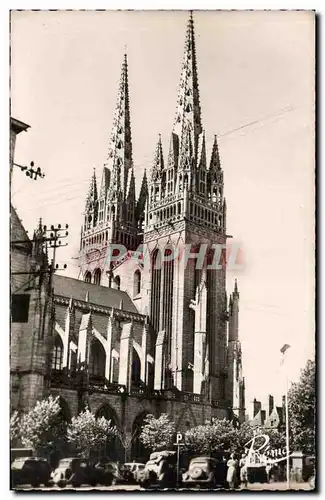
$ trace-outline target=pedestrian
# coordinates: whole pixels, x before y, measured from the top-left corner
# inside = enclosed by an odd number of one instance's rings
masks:
[[[227,463],[228,470],[227,471],[227,481],[230,489],[235,489],[237,476],[238,461],[237,460],[234,453],[232,453]]]
[[[239,463],[240,469],[240,481],[243,488],[246,488],[247,486],[248,479],[247,474],[247,458],[245,454],[242,454],[242,456]]]

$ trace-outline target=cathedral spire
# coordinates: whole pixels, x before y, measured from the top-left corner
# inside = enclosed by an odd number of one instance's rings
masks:
[[[186,130],[189,126],[193,137],[193,143],[196,154],[198,138],[202,131],[201,116],[201,111],[200,107],[197,68],[193,17],[191,11],[187,27],[185,46],[180,85],[179,89],[176,114],[174,126],[174,132],[179,136],[180,144],[182,144]]]
[[[158,141],[155,152],[153,166],[152,166],[150,182],[156,182],[161,180],[162,175],[164,168],[164,163],[163,152],[162,147],[161,136],[159,133]]]
[[[108,194],[109,199],[120,199],[125,200],[127,196],[128,177],[128,173],[133,164],[132,157],[132,143],[131,134],[130,111],[129,99],[128,76],[128,67],[127,56],[125,52],[123,61],[119,86],[117,103],[115,113],[113,124],[113,128],[107,162],[105,166],[109,167],[112,173],[110,186]]]
[[[217,171],[221,171],[221,165],[219,151],[217,137],[217,135],[214,136],[214,141],[212,149],[210,164],[210,173],[212,174]]]
[[[89,229],[95,226],[97,222],[98,210],[98,194],[95,167],[93,173],[90,183],[90,185],[86,201],[85,214],[85,229]]]
[[[136,208],[136,219],[138,226],[138,227],[141,231],[143,230],[142,226],[144,221],[145,209],[146,202],[148,197],[148,186],[146,170],[144,170],[144,172],[141,186]]]

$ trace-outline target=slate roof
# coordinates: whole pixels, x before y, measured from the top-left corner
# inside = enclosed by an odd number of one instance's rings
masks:
[[[139,313],[135,305],[130,297],[126,292],[88,283],[72,278],[58,275],[54,275],[53,280],[54,293],[57,295],[82,301],[86,301],[87,291],[89,295],[88,301],[93,304],[120,309],[121,300],[123,300],[123,310],[134,313]]]

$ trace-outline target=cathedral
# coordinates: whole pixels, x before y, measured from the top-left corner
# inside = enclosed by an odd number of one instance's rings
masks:
[[[139,430],[147,414],[169,413],[180,432],[215,417],[243,421],[245,413],[245,390],[242,372],[242,356],[238,330],[239,296],[237,281],[228,300],[226,290],[226,258],[224,252],[221,266],[212,265],[216,247],[227,244],[226,204],[222,169],[216,137],[208,160],[200,105],[193,15],[190,14],[186,32],[185,48],[174,123],[171,133],[168,153],[164,153],[160,135],[157,142],[151,170],[144,172],[140,190],[137,197],[133,159],[129,96],[128,60],[124,54],[108,154],[98,185],[95,170],[91,178],[81,230],[79,260],[80,274],[78,280],[54,274],[51,279],[34,277],[39,286],[24,285],[17,273],[15,287],[19,286],[19,298],[12,302],[13,313],[11,335],[11,402],[13,409],[31,408],[37,399],[48,394],[59,395],[67,420],[87,406],[97,414],[109,418],[131,442],[130,459],[141,459],[144,453],[138,438]],[[43,238],[41,226],[27,245],[12,245],[12,268],[45,265]],[[28,239],[16,213],[12,208],[12,238],[20,231],[17,241]],[[28,295],[29,312],[23,321],[14,312],[16,303],[22,303],[21,297]]]

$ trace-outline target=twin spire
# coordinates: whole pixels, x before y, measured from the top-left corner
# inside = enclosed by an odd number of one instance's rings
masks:
[[[185,139],[188,141],[188,135],[190,134],[192,143],[196,154],[198,138],[202,132],[201,113],[199,98],[197,67],[194,28],[193,16],[191,11],[187,26],[185,45],[184,56],[182,67],[181,80],[179,88],[177,103],[177,107],[173,131],[178,135],[181,145]]]

